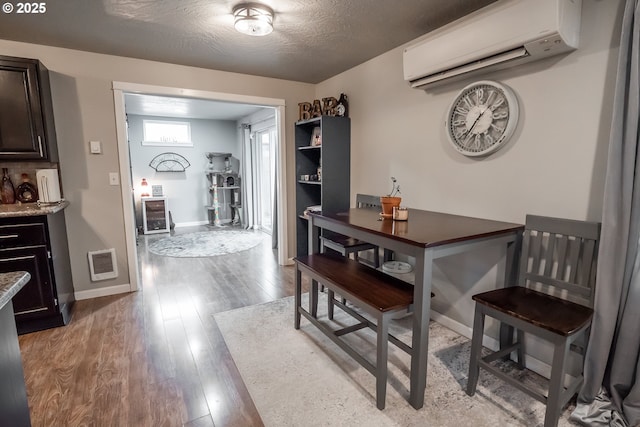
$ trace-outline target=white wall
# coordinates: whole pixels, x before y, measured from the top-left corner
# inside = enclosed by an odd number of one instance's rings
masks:
[[[411,207],[520,223],[524,223],[526,213],[590,220],[600,220],[620,24],[623,1],[583,0],[582,26],[580,48],[573,53],[453,83],[429,92],[412,89],[403,81],[402,62],[402,46],[317,85],[315,99],[343,92],[348,95],[352,130],[351,139],[351,178],[352,202],[356,193],[384,194],[390,191],[390,175],[397,178],[402,190],[403,204]],[[456,152],[448,142],[444,125],[447,109],[461,88],[474,81],[484,79],[496,80],[511,87],[517,95],[520,107],[520,121],[514,136],[506,146],[491,156],[481,159],[467,158]],[[471,253],[438,261],[434,272],[435,298],[432,303],[436,310],[467,326],[472,325],[472,294],[496,286],[497,279],[504,269],[503,248],[489,248],[481,253]]]
[[[138,190],[142,177],[150,183],[163,185],[163,191],[176,226],[203,224],[209,222],[205,206],[208,202],[208,187],[205,172],[208,162],[205,152],[220,152],[231,153],[235,159],[241,159],[241,147],[237,135],[235,121],[219,120],[184,119],[144,116],[128,114],[128,133],[134,189]],[[143,120],[160,120],[190,122],[193,147],[163,147],[142,145],[143,135]],[[183,172],[157,172],[148,165],[154,157],[165,152],[173,152],[181,155],[187,159],[191,165]],[[139,192],[136,196],[137,218],[140,218]]]

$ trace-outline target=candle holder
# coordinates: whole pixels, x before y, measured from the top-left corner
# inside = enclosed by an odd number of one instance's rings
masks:
[[[408,215],[409,211],[406,207],[394,206],[392,216],[393,220],[400,221],[407,221],[408,219]]]

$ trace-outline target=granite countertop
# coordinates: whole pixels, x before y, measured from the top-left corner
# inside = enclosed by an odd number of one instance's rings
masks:
[[[30,278],[31,277],[29,273],[22,271],[17,271],[19,272],[0,273],[0,309],[3,309],[6,304],[10,302],[13,297],[21,290],[24,285],[26,285]]]
[[[53,205],[40,205],[37,203],[27,203],[5,204],[0,204],[0,218],[15,217],[36,216],[52,214],[59,212],[69,206],[69,202],[63,199],[62,201]]]

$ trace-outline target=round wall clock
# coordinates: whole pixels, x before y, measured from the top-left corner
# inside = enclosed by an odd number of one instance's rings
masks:
[[[455,149],[466,156],[482,156],[487,155],[499,149],[505,144],[515,131],[518,120],[518,104],[516,96],[510,88],[493,81],[478,81],[463,88],[452,103],[449,109],[446,122],[447,132],[450,140]]]

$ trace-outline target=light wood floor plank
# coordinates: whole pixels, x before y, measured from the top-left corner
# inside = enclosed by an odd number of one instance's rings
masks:
[[[262,421],[235,365],[214,318],[216,313],[293,295],[293,268],[278,266],[269,240],[250,250],[234,254],[205,258],[173,258],[154,255],[146,251],[146,241],[166,236],[140,236],[138,247],[142,287],[138,292],[80,301],[74,306],[72,322],[67,326],[19,336],[33,426],[186,426],[191,427],[262,426]],[[209,230],[207,227],[178,229],[178,233]]]

